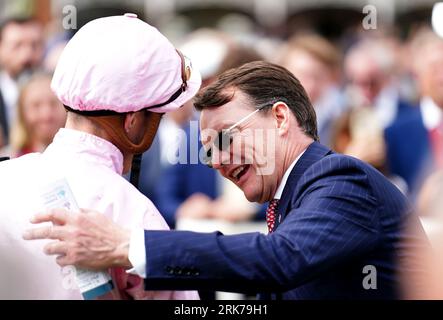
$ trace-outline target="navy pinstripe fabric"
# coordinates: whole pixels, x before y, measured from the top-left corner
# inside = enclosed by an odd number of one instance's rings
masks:
[[[356,159],[334,153],[315,141],[299,160],[291,173],[279,204],[279,212],[282,216],[282,221],[269,236],[257,233],[227,236],[217,233],[200,233],[181,231],[145,231],[147,265],[147,279],[144,284],[150,289],[208,289],[252,293],[280,293],[283,299],[337,299],[398,298],[397,261],[406,257],[410,252],[405,246],[403,241],[423,234],[409,235],[402,227],[408,212],[406,199],[394,186],[377,171],[368,165]],[[362,283],[365,276],[362,272],[365,265],[374,265],[377,271],[377,289],[364,289]],[[262,295],[268,299],[276,295]]]

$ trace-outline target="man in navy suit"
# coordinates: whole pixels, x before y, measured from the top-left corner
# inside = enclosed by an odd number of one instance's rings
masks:
[[[253,233],[225,236],[220,233],[200,233],[184,231],[164,231],[122,230],[99,213],[90,211],[77,215],[58,210],[37,215],[33,222],[53,221],[55,227],[39,227],[24,236],[28,239],[44,238],[59,239],[46,245],[45,253],[59,255],[57,262],[61,265],[73,264],[82,267],[100,269],[116,265],[123,266],[144,277],[146,288],[154,290],[179,289],[206,289],[252,293],[261,292],[263,298],[306,299],[357,299],[376,298],[391,299],[399,297],[399,281],[397,274],[401,261],[411,260],[411,246],[425,245],[423,232],[416,217],[409,214],[405,197],[391,183],[372,167],[354,158],[337,154],[318,142],[315,113],[303,88],[295,77],[284,68],[266,62],[252,62],[226,72],[199,95],[194,105],[201,110],[200,123],[206,163],[236,184],[250,201],[271,202],[266,216],[270,234]],[[408,232],[402,227],[408,217],[410,222]],[[413,272],[410,268],[405,264],[402,271]],[[73,236],[81,229],[82,238]]]
[[[399,121],[396,122],[385,130],[384,134],[386,143],[387,158],[387,162],[390,173],[402,177],[408,185],[408,195],[413,199],[415,199],[427,175],[435,169],[435,165],[432,153],[432,149],[429,131],[425,124],[423,110],[424,102],[421,105],[412,110]]]
[[[421,97],[418,107],[408,112],[402,119],[386,129],[385,134],[387,157],[389,168],[392,173],[401,177],[408,183],[410,197],[415,198],[428,175],[434,170],[443,168],[443,48],[443,40],[431,31],[422,31],[417,37],[415,46],[417,50],[413,56],[416,57],[414,68]]]

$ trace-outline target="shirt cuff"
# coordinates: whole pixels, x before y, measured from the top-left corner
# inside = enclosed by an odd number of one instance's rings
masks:
[[[137,275],[143,278],[146,278],[146,253],[145,248],[144,229],[140,228],[132,230],[130,240],[128,258],[133,267],[125,272],[132,274]]]

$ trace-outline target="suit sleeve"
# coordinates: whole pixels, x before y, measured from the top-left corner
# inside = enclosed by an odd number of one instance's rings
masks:
[[[379,217],[376,199],[370,195],[366,173],[359,169],[346,168],[346,175],[340,170],[329,170],[311,181],[300,182],[307,187],[294,197],[291,211],[275,232],[269,235],[253,233],[225,236],[220,233],[199,233],[183,231],[145,231],[145,245],[147,262],[145,287],[153,289],[208,289],[224,291],[247,292],[285,291],[298,286],[333,267],[364,254],[375,248],[379,241]],[[303,199],[298,202],[295,198]]]

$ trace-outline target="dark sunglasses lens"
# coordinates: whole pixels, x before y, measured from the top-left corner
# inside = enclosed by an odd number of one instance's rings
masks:
[[[230,133],[225,131],[223,131],[219,133],[217,139],[215,143],[216,147],[221,151],[227,151],[230,146],[232,142],[232,137]]]
[[[215,147],[217,147],[217,149],[221,151],[225,151],[229,148],[232,143],[232,137],[230,133],[228,132],[223,131],[218,133],[217,137],[214,142]],[[207,166],[212,167],[212,149],[210,148],[204,153],[205,157],[204,161]]]
[[[204,162],[207,166],[212,168],[212,150],[210,147],[204,154],[204,158],[203,160]]]

